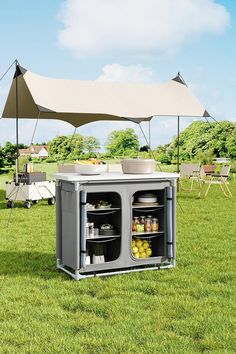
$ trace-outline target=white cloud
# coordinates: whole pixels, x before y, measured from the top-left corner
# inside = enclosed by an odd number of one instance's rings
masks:
[[[152,82],[157,81],[154,74],[150,68],[144,67],[140,65],[134,65],[124,66],[119,64],[113,63],[115,64],[105,65],[102,69],[102,73],[97,79],[97,81],[107,81],[120,82],[143,83],[148,83]]]
[[[59,31],[58,40],[59,45],[71,49],[79,57],[92,57],[96,55],[104,56],[110,54],[119,55],[123,53],[142,56],[154,54],[166,54],[171,53],[177,49],[186,41],[196,35],[207,33],[222,34],[229,24],[230,20],[229,14],[223,5],[218,4],[213,0],[123,0],[66,0],[59,13],[59,18],[65,28]]]

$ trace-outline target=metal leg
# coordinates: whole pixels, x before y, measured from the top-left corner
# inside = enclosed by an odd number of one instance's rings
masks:
[[[194,190],[193,189],[193,186],[194,178],[191,178],[191,182],[190,191]]]
[[[219,184],[222,191],[225,196],[228,197],[228,195],[225,190],[223,186],[224,185],[224,181],[219,181]]]
[[[223,178],[225,177],[221,177],[222,185],[220,186],[223,186],[224,184],[225,189],[225,193],[224,191],[225,196],[230,197],[232,197],[232,194],[227,184],[227,181]]]
[[[209,183],[204,196],[205,198],[207,196],[213,180],[212,178],[209,182]]]

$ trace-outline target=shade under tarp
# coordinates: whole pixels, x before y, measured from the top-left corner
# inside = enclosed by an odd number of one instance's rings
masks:
[[[154,116],[170,116],[205,117],[209,116],[209,114],[179,76],[163,84],[142,84],[120,83],[93,81],[70,80],[46,78],[35,74],[18,65],[16,70],[2,115],[3,118],[16,118],[16,78],[17,76],[18,94],[18,118],[24,118],[57,119],[69,122],[73,126],[78,127],[87,123],[102,120],[131,120],[137,123],[142,121],[149,120]]]

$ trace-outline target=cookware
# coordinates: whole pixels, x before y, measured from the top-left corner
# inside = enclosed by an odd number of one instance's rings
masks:
[[[122,160],[121,162],[123,173],[128,174],[150,174],[154,172],[156,164],[155,160],[151,159],[125,159],[127,160]]]

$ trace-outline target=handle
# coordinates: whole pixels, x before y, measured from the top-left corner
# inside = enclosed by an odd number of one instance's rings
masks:
[[[80,194],[80,214],[81,218],[80,235],[80,263],[81,267],[84,267],[86,263],[86,229],[87,213],[86,208],[87,192],[85,191],[81,191]]]
[[[173,194],[172,187],[167,187],[166,190],[166,196],[167,214],[167,257],[169,258],[173,258],[173,208]]]

